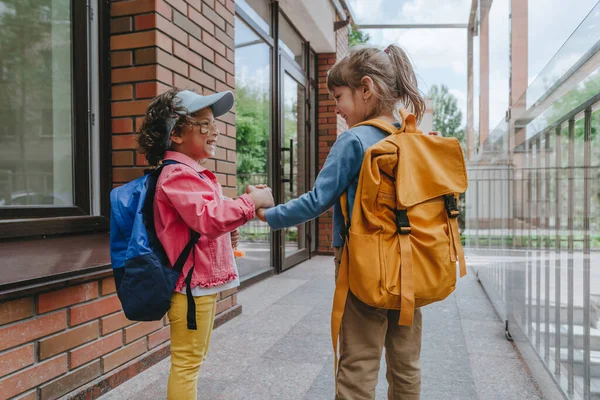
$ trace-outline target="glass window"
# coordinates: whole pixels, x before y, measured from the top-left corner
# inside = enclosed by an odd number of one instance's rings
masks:
[[[33,3],[9,1],[0,1],[0,94],[0,125],[0,208],[31,206],[73,206],[73,150],[72,103],[71,4],[62,0],[48,0]]]
[[[240,18],[235,19],[236,123],[237,147],[244,150],[237,153],[237,184],[238,194],[243,194],[247,185],[254,184],[269,183],[269,155],[271,124],[271,48],[245,23]],[[256,219],[239,228],[241,235],[239,249],[246,252],[246,256],[238,260],[239,273],[242,279],[253,275],[271,266],[270,253],[270,229],[267,225]]]
[[[261,29],[270,34],[271,34],[271,6],[269,0],[237,0],[236,3],[243,11],[251,17],[253,21],[257,23]]]
[[[280,38],[279,43],[282,50],[284,52],[296,61],[303,69],[305,68],[304,61],[305,54],[304,47],[304,42],[288,21],[283,15],[280,15]]]

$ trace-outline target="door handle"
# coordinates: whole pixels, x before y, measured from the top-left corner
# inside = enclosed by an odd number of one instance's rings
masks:
[[[285,183],[289,183],[290,189],[290,193],[294,193],[294,185],[293,180],[294,176],[293,169],[293,164],[294,166],[293,159],[294,152],[293,147],[293,139],[290,139],[289,143],[289,147],[282,148],[281,151],[283,152],[288,151],[290,155],[290,159],[289,164],[290,169],[289,178],[282,178],[282,180],[281,181]]]

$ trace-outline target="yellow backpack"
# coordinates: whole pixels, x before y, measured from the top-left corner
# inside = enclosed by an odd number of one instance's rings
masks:
[[[457,219],[459,212],[457,206],[458,194],[467,190],[467,176],[462,149],[457,139],[425,135],[417,129],[415,116],[401,109],[402,124],[400,130],[388,122],[376,119],[363,122],[358,125],[372,125],[391,134],[369,148],[363,159],[351,221],[348,220],[347,193],[342,194],[341,203],[345,221],[345,244],[335,290],[332,314],[332,339],[336,358],[338,336],[348,290],[364,303],[379,308],[400,310],[399,325],[412,325],[415,307],[420,307],[444,299],[454,291],[456,283],[456,261],[460,262],[460,277],[466,275],[466,265],[459,235]]]

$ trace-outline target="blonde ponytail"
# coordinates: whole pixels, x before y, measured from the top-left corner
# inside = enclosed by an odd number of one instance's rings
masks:
[[[327,80],[327,85],[330,92],[336,87],[347,86],[354,90],[361,86],[361,81],[364,76],[369,76],[375,84],[375,94],[379,101],[374,112],[379,115],[385,111],[395,111],[397,104],[401,101],[405,107],[416,116],[417,122],[421,120],[425,111],[425,102],[418,88],[417,80],[411,62],[403,49],[396,45],[390,45],[383,51],[374,47],[363,47],[353,50],[345,57],[337,62],[328,73]]]

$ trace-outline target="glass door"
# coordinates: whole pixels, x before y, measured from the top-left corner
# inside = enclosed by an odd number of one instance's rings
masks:
[[[280,148],[281,154],[280,173],[280,197],[284,203],[289,201],[308,191],[310,169],[308,164],[307,139],[306,86],[306,76],[290,61],[283,55],[281,61],[281,75],[280,119],[281,123],[280,134]],[[287,269],[309,258],[309,242],[307,224],[302,224],[281,231],[282,270]]]

